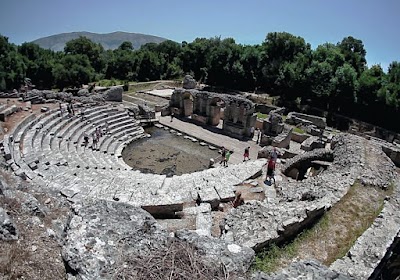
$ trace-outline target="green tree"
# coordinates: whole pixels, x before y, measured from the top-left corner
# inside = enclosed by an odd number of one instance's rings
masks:
[[[293,97],[293,87],[295,84],[288,83],[288,79],[295,76],[295,81],[302,81],[303,77],[298,77],[299,74],[304,72],[308,66],[309,58],[311,55],[311,47],[302,37],[296,36],[286,32],[275,32],[271,33],[268,33],[265,40],[262,45],[261,61],[262,77],[262,87],[267,90],[275,94],[282,95],[289,97]],[[301,67],[301,69],[294,71],[296,67]]]
[[[360,75],[359,82],[359,91],[357,100],[360,105],[367,106],[374,106],[374,103],[378,101],[378,95],[377,97],[378,92],[382,86],[385,78],[385,74],[382,69],[380,65],[373,65],[371,68],[367,69]]]
[[[155,52],[150,51],[146,49],[144,50],[141,49],[138,55],[138,68],[137,72],[138,80],[141,81],[146,81],[157,80],[161,78],[161,73],[160,69],[163,63],[160,60],[160,59]]]
[[[8,42],[8,38],[0,35],[0,90],[3,90],[17,88],[23,83],[26,76],[26,71],[27,67],[23,60],[23,56],[17,51],[17,47],[15,45]]]
[[[242,50],[241,55],[240,61],[243,68],[244,74],[243,81],[241,82],[243,89],[250,90],[255,90],[259,86],[258,82],[259,82],[261,73],[260,69],[261,53],[260,46],[256,45],[257,46],[244,46]]]
[[[330,105],[331,109],[339,111],[345,110],[349,110],[356,100],[356,93],[358,89],[357,72],[350,64],[346,63],[342,66],[338,67],[333,78],[331,80],[334,90],[330,97]]]
[[[128,41],[124,41],[118,48],[118,50],[133,51],[133,47],[132,43]]]
[[[366,51],[362,42],[362,41],[351,36],[349,36],[345,38],[338,44],[338,46],[344,56],[345,61],[351,65],[356,71],[358,76],[360,76],[362,72],[366,69]]]
[[[54,62],[54,52],[41,48],[37,45],[33,43],[24,43],[18,47],[18,52],[23,56],[24,62],[27,67],[26,73],[26,77],[30,78],[37,88],[51,88],[54,83],[54,78],[52,74],[52,70]]]
[[[97,44],[85,37],[81,36],[78,38],[70,41],[66,43],[64,50],[65,54],[78,55],[86,55],[95,71],[99,73],[103,71],[105,66],[104,55],[103,57],[104,50],[101,44]]]
[[[396,61],[390,64],[389,66],[387,75],[382,87],[378,92],[378,99],[386,104],[390,108],[395,109],[393,110],[398,110],[400,106],[400,63]]]
[[[76,54],[74,55],[66,55],[61,59],[59,63],[56,63],[53,69],[53,73],[57,87],[62,89],[68,86],[77,87],[81,87],[82,84],[86,84],[92,81],[94,77],[95,72],[90,63],[86,55]]]
[[[329,102],[332,100],[331,95],[333,95],[336,90],[335,77],[336,79],[336,72],[338,68],[344,65],[344,57],[339,48],[333,44],[329,43],[318,46],[312,53],[312,58],[311,65],[306,70],[306,79],[308,80],[310,88],[309,94],[305,97],[312,105],[326,109],[329,108]]]

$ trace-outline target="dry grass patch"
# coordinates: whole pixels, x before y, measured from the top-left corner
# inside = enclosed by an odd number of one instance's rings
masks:
[[[328,266],[337,259],[343,257],[362,233],[369,228],[383,208],[385,196],[392,194],[393,188],[385,191],[371,186],[364,186],[359,183],[355,183],[349,190],[347,194],[331,209],[310,229],[304,231],[300,234],[290,243],[281,247],[275,245],[258,254],[256,261],[255,268],[268,272],[272,272],[280,269],[286,266],[295,260],[315,259]]]
[[[131,83],[129,84],[128,93],[139,91],[143,91],[152,90],[156,89],[161,88],[164,86],[173,87],[181,87],[183,82],[179,81],[168,80],[164,81],[161,80],[159,81],[142,82],[138,83]]]
[[[224,266],[220,267],[216,265],[206,264],[203,259],[204,257],[198,253],[196,249],[188,243],[174,240],[169,243],[164,249],[152,249],[151,252],[143,256],[133,255],[134,256],[122,255],[112,279],[143,279],[162,280],[166,279],[175,280],[190,280],[194,279],[199,280],[207,280],[211,279],[218,280],[230,280],[237,279],[237,275],[230,275]]]

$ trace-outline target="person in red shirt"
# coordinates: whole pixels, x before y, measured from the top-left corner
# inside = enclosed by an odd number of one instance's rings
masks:
[[[273,180],[275,185],[274,173],[276,164],[276,160],[272,157],[271,156],[267,164],[267,177],[266,179],[270,181],[272,178]]]

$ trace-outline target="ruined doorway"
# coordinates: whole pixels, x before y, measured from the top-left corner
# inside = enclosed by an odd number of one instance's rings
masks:
[[[183,96],[183,109],[184,107],[183,113],[185,117],[191,116],[193,113],[194,99],[193,95],[189,92],[185,92]]]

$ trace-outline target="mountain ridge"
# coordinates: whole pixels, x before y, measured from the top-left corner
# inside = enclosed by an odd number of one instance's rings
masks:
[[[105,49],[115,49],[123,43],[121,42],[127,41],[131,42],[134,48],[135,49],[139,49],[143,45],[147,43],[160,43],[169,39],[151,35],[144,34],[138,33],[134,33],[119,31],[108,33],[96,33],[84,31],[78,32],[69,32],[51,35],[34,40],[31,42],[37,44],[41,47],[46,49],[50,49],[54,51],[63,51],[66,43],[71,40],[78,38],[82,36],[86,37],[96,43],[100,43]]]

